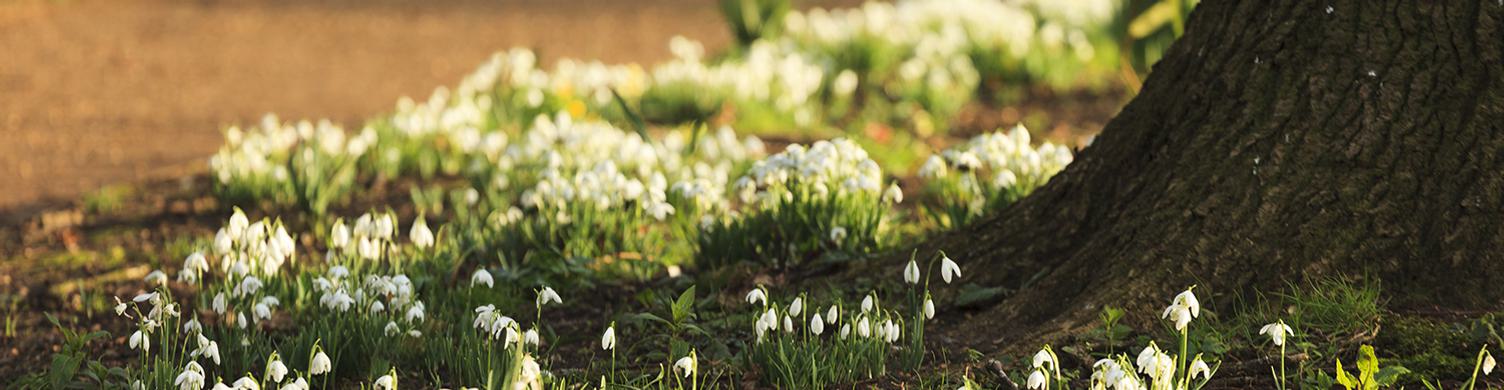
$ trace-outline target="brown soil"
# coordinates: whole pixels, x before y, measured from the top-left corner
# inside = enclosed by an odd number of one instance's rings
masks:
[[[15,222],[21,216],[105,185],[181,176],[201,170],[221,141],[221,126],[251,122],[268,112],[291,118],[327,118],[349,124],[391,108],[399,96],[424,97],[437,86],[452,84],[493,52],[517,46],[533,47],[547,63],[560,58],[595,59],[610,63],[631,62],[650,63],[668,57],[667,40],[675,34],[702,40],[712,51],[730,40],[713,1],[681,0],[621,1],[560,0],[324,1],[257,0],[253,1],[103,0],[47,1],[18,0],[0,4],[0,76],[0,189],[0,222]]]

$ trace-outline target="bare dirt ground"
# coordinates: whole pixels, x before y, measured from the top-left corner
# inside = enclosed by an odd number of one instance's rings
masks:
[[[391,108],[400,96],[424,97],[437,86],[452,84],[493,52],[516,46],[534,47],[547,63],[563,57],[619,62],[651,63],[669,56],[667,42],[675,34],[700,39],[713,51],[730,40],[714,1],[706,0],[474,0],[414,1],[400,0],[258,1],[100,0],[42,1],[0,1],[0,184],[0,222],[15,222],[20,216],[70,199],[104,185],[176,177],[203,170],[208,156],[220,145],[222,126],[254,121],[267,112],[279,113],[283,118],[329,118],[348,125]]]

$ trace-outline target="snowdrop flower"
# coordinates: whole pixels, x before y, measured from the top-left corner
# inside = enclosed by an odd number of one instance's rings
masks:
[[[787,314],[783,318],[783,326],[785,331],[790,333],[794,332],[794,328],[792,320]]]
[[[843,241],[847,238],[848,234],[847,230],[843,227],[838,227],[831,228],[830,235],[830,239],[838,244]]]
[[[129,347],[132,349],[140,349],[144,352],[149,352],[150,347],[150,343],[145,334],[140,330],[138,330],[132,334],[129,339]]]
[[[376,389],[385,390],[396,390],[396,384],[395,371],[386,375],[381,376],[375,381],[374,386]]]
[[[872,294],[868,294],[863,300],[861,304],[862,312],[865,313],[872,311],[874,307],[874,297]]]
[[[404,316],[404,318],[409,324],[422,321],[426,318],[425,313],[425,305],[421,302],[416,302],[408,309]]]
[[[918,172],[918,177],[925,179],[931,179],[947,175],[947,165],[941,156],[937,155],[931,155],[921,167]]]
[[[1054,355],[1050,350],[1048,346],[1046,346],[1035,354],[1032,359],[1032,367],[1036,369],[1045,369],[1054,370],[1058,368]]]
[[[904,196],[902,191],[896,182],[895,183],[891,183],[884,193],[882,201],[894,204],[898,204],[903,202]]]
[[[184,323],[183,328],[183,333],[190,334],[201,333],[202,329],[201,323],[195,318]]]
[[[953,278],[959,278],[961,275],[961,269],[958,264],[942,252],[941,273],[942,279],[948,284],[952,282]]]
[[[1044,389],[1046,386],[1046,377],[1041,370],[1036,369],[1027,379],[1027,387],[1030,389]]]
[[[933,300],[927,297],[923,305],[923,313],[926,319],[932,319],[935,314],[935,308]]]
[[[419,248],[427,248],[433,246],[435,242],[435,238],[433,232],[429,229],[424,218],[419,217],[411,228],[409,233],[412,243]]]
[[[378,300],[379,301],[373,301],[368,310],[372,313],[381,313],[385,311],[385,306],[382,302]]]
[[[529,344],[537,347],[540,343],[540,337],[538,332],[534,329],[529,329],[523,333],[523,340],[525,344]]]
[[[760,286],[748,292],[745,299],[750,304],[755,304],[760,302],[766,305],[767,299],[766,294]]]
[[[227,385],[226,385],[222,382],[218,382],[213,386],[212,390],[234,390],[233,388]]]
[[[802,297],[797,297],[791,304],[788,310],[788,314],[794,316],[798,316],[802,313],[803,309],[803,302]]]
[[[343,218],[337,220],[332,228],[329,245],[333,248],[343,249],[348,246],[351,238],[351,233],[349,228],[345,224]]]
[[[537,306],[543,306],[547,304],[551,301],[555,303],[562,304],[562,300],[555,290],[550,287],[544,287],[542,291],[539,293]]]
[[[176,378],[174,382],[181,390],[201,390],[204,386],[204,376],[202,367],[196,362],[190,361],[185,367],[183,371]]]
[[[201,356],[209,358],[215,362],[215,364],[220,364],[220,356],[217,343],[200,334],[197,337],[198,348],[190,353],[190,357],[197,358]]]
[[[145,277],[144,279],[147,284],[156,284],[166,286],[168,279],[167,275],[163,271],[159,270],[154,270]]]
[[[213,244],[213,248],[216,254],[223,255],[228,254],[233,248],[233,238],[228,234],[224,228],[219,229],[214,238]]]
[[[310,375],[320,375],[328,373],[332,370],[332,362],[329,356],[324,351],[320,350],[314,356],[310,362],[309,371]]]
[[[840,330],[840,339],[845,340],[849,336],[851,329],[850,324],[843,324]]]
[[[544,306],[544,304],[549,304],[549,300],[557,304],[564,304],[564,300],[560,299],[558,292],[553,291],[553,288],[543,288],[543,292],[538,292],[538,306]]]
[[[233,388],[239,390],[259,390],[260,386],[255,380],[247,376],[243,376],[232,384]]]
[[[305,379],[298,377],[293,381],[284,386],[279,390],[308,390],[309,386]]]
[[[471,287],[474,287],[479,284],[483,284],[489,288],[494,287],[494,280],[491,274],[484,269],[478,269],[472,274],[471,281]]]
[[[810,323],[810,331],[815,335],[821,335],[823,332],[825,323],[820,314],[816,312],[812,317]]]
[[[227,223],[228,234],[235,237],[239,237],[245,232],[249,225],[248,219],[241,209],[236,207]]]
[[[1193,361],[1189,369],[1189,373],[1190,379],[1194,379],[1199,376],[1203,379],[1209,379],[1211,374],[1211,370],[1207,363],[1200,358],[1202,357],[1198,354]]]
[[[912,259],[906,266],[904,270],[904,279],[906,283],[913,284],[917,284],[920,280],[920,271],[917,263]]]
[[[690,355],[681,358],[676,361],[673,366],[676,373],[681,373],[686,378],[693,376],[697,370],[697,361],[695,357],[695,352],[691,351]]]
[[[117,302],[117,304],[114,308],[115,313],[120,316],[125,316],[129,319],[129,316],[125,314],[126,309],[127,311],[128,305],[119,299],[118,295],[114,298]]]
[[[202,273],[209,270],[209,266],[205,257],[201,252],[194,252],[185,259],[183,267],[179,275],[179,280],[191,283],[196,283]]]
[[[611,350],[615,348],[616,342],[616,337],[614,329],[614,323],[603,333],[601,340],[601,346],[602,350]]]
[[[830,324],[834,324],[838,319],[839,313],[838,309],[836,305],[831,305],[827,311],[825,319]]]
[[[1193,286],[1175,297],[1171,305],[1166,308],[1161,317],[1174,320],[1176,331],[1185,331],[1186,327],[1193,318],[1199,316],[1199,302],[1192,292]]]
[[[288,369],[275,352],[272,354],[272,359],[267,368],[267,375],[273,382],[280,383],[288,372]]]
[[[1271,339],[1275,346],[1283,346],[1288,335],[1289,336],[1293,336],[1293,330],[1281,320],[1280,320],[1275,323],[1271,323],[1264,326],[1260,329],[1259,334],[1266,335]]]
[[[1482,363],[1482,370],[1485,375],[1490,375],[1496,366],[1496,362],[1494,357],[1485,349],[1485,355],[1484,359]]]
[[[858,319],[857,328],[857,334],[863,338],[867,338],[871,336],[871,325],[868,319],[864,316]]]

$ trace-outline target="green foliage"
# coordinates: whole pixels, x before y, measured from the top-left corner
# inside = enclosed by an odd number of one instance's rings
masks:
[[[89,354],[89,344],[95,341],[109,338],[109,332],[97,331],[83,333],[65,326],[51,313],[45,313],[47,320],[61,333],[63,340],[60,351],[53,354],[51,362],[44,370],[25,375],[10,384],[19,389],[88,389],[108,387],[125,386],[126,380],[126,370],[119,367],[109,367]]]
[[[720,0],[721,12],[731,30],[733,36],[741,46],[747,46],[758,39],[773,38],[783,26],[783,18],[791,10],[792,0]]]

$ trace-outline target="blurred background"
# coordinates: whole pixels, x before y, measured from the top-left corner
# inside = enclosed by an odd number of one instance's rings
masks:
[[[677,34],[702,43],[706,53],[719,53],[737,45],[733,31],[745,23],[728,23],[721,1],[703,0],[453,0],[431,1],[367,0],[295,1],[291,0],[199,1],[169,0],[7,0],[0,3],[0,119],[0,215],[12,215],[70,200],[105,185],[184,176],[205,171],[207,158],[223,143],[222,129],[232,124],[253,122],[272,111],[284,118],[327,118],[352,126],[389,110],[400,96],[422,98],[441,85],[452,85],[495,52],[514,47],[532,48],[545,68],[562,58],[597,60],[608,64],[639,63],[646,67],[673,58],[668,41]],[[985,108],[960,110],[952,115],[978,129],[1026,122],[1049,137],[1075,147],[1084,144],[1132,93],[1148,66],[1178,30],[1179,19],[1191,6],[1178,1],[1061,0],[1055,12],[1109,8],[1113,15],[1084,22],[1097,24],[1086,29],[1100,69],[1072,69],[1064,76],[1035,77],[1016,90],[982,102]],[[802,0],[791,2],[794,9],[861,7],[861,2],[846,0]],[[850,124],[847,131],[873,130],[868,126]]]

